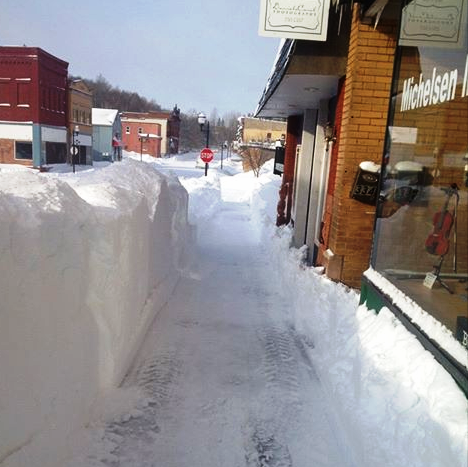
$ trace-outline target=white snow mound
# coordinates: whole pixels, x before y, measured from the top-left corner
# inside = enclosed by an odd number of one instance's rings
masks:
[[[101,391],[119,384],[149,324],[171,294],[183,268],[186,249],[192,242],[193,231],[187,220],[188,194],[177,180],[162,175],[151,165],[129,160],[102,169],[73,174],[43,174],[28,170],[0,172],[0,314],[0,330],[0,401],[8,401],[0,404],[0,463],[2,467],[43,465],[54,466],[60,449],[66,453],[74,429],[88,421],[90,408]],[[56,452],[50,453],[50,439],[55,439]]]

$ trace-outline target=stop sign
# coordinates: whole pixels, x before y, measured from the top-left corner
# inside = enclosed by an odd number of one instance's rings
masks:
[[[214,154],[212,150],[208,148],[203,148],[200,154],[200,158],[201,158],[203,162],[208,163],[212,161],[214,156]]]

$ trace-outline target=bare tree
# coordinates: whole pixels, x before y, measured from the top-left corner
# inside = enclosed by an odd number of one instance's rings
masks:
[[[252,170],[257,178],[259,177],[260,171],[264,163],[274,157],[274,151],[273,151],[259,147],[245,146],[241,146],[239,149],[239,155],[241,156],[243,164],[244,171]]]
[[[217,112],[215,108],[210,117],[210,146],[215,147],[220,146],[226,141],[229,143],[235,140],[237,126],[237,119],[240,114],[235,112],[230,112],[221,118],[217,117]],[[198,112],[193,109],[181,114],[180,145],[183,150],[189,150],[200,149],[204,144],[206,137],[201,132],[198,123]]]

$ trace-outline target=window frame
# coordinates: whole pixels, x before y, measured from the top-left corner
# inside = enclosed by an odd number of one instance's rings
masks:
[[[14,151],[14,160],[23,161],[32,161],[33,159],[33,146],[32,141],[15,140]],[[18,149],[17,145],[19,144],[29,144],[31,148],[31,157],[29,158],[22,158],[17,157]]]

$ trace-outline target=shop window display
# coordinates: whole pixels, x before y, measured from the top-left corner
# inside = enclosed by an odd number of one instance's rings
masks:
[[[378,205],[372,263],[373,268],[385,277],[450,330],[464,346],[468,346],[468,217],[468,56],[465,36],[464,43],[455,47],[436,43],[398,47],[384,160],[382,166],[380,195]]]

